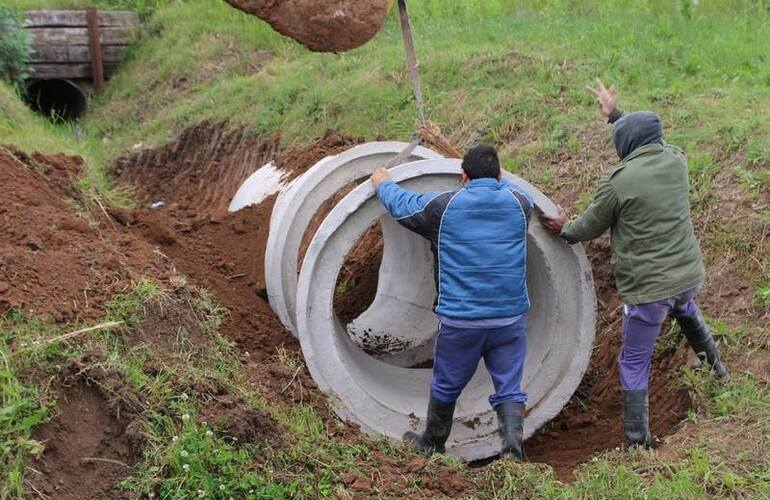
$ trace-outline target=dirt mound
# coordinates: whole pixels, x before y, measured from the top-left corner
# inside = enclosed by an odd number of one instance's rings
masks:
[[[150,277],[165,280],[170,269],[167,261],[151,245],[115,229],[110,223],[91,223],[75,213],[84,208],[79,194],[71,185],[82,169],[82,159],[63,155],[47,156],[37,154],[30,156],[0,147],[0,182],[4,193],[0,200],[0,315],[15,307],[37,316],[50,316],[57,322],[94,318],[102,315],[104,302],[117,293],[125,290],[128,284]]]
[[[267,413],[253,408],[239,396],[228,394],[216,398],[205,404],[199,416],[199,420],[218,429],[227,436],[243,443],[269,443],[274,449],[281,447],[284,441],[284,432],[276,420]]]
[[[186,286],[182,286],[172,292],[161,294],[150,299],[143,303],[139,313],[139,318],[131,327],[124,330],[123,336],[128,346],[145,345],[152,349],[154,357],[164,360],[169,360],[182,358],[187,360],[191,352],[204,351],[209,348],[211,344],[208,337],[189,302],[200,299],[197,291]]]
[[[119,418],[105,391],[99,385],[80,379],[59,389],[57,413],[52,421],[36,429],[32,438],[44,444],[44,450],[40,456],[30,461],[30,471],[27,475],[30,496],[44,496],[60,499],[108,498],[130,498],[131,496],[116,489],[117,484],[133,472],[133,466],[141,457],[141,448],[137,446],[136,432],[142,425],[136,426],[124,412]]]
[[[388,0],[329,0],[322,2],[315,0],[225,0],[232,6],[262,19],[280,33],[290,37],[314,51],[323,52],[342,52],[362,45],[374,37],[381,28],[388,14]]]
[[[131,213],[112,211],[116,218],[128,231],[161,245],[162,251],[170,260],[178,271],[189,277],[194,284],[209,289],[219,303],[228,310],[220,332],[236,343],[241,350],[248,352],[260,359],[273,355],[276,347],[285,343],[294,344],[294,339],[285,330],[265,301],[263,263],[269,220],[274,196],[261,204],[249,207],[221,219],[205,216],[190,221],[181,210],[166,209],[155,211],[143,209]]]

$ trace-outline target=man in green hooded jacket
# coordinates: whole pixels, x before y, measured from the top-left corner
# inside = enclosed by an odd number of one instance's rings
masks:
[[[541,221],[547,230],[571,243],[591,240],[603,234],[609,228],[611,232],[612,263],[618,288],[624,303],[623,342],[619,359],[620,377],[624,400],[624,430],[627,446],[649,447],[651,443],[648,410],[648,383],[652,352],[663,323],[667,317],[675,318],[690,346],[720,379],[726,379],[729,373],[719,358],[718,350],[694,298],[702,285],[705,275],[702,256],[690,216],[687,160],[680,149],[664,141],[660,116],[648,111],[625,113],[617,109],[614,91],[606,88],[597,78],[598,89],[589,88],[596,96],[602,111],[612,125],[614,142],[621,164],[606,173],[591,204],[579,217],[571,221],[560,206],[558,216],[541,215]]]

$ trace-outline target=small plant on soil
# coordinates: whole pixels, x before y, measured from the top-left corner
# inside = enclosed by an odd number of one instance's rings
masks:
[[[766,282],[757,288],[757,296],[765,308],[770,308],[770,282]]]

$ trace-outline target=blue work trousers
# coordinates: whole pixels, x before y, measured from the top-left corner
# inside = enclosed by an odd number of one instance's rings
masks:
[[[441,324],[436,338],[433,374],[431,384],[431,392],[434,397],[445,403],[454,402],[458,397],[477,369],[479,361],[483,358],[494,385],[495,393],[489,397],[490,406],[495,407],[504,402],[526,402],[527,397],[521,388],[521,384],[526,354],[526,314],[509,326],[497,328],[473,329],[457,328]]]

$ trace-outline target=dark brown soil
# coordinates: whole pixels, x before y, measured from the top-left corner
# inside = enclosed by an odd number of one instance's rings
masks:
[[[242,443],[261,444],[267,443],[274,448],[280,448],[284,442],[284,431],[270,414],[253,408],[239,396],[227,394],[214,398],[204,405],[199,416],[199,420],[219,430],[222,434]]]
[[[356,145],[364,142],[364,138],[360,137],[353,137],[342,135],[331,129],[327,129],[324,135],[309,144],[308,146],[282,152],[275,158],[275,164],[281,168],[286,174],[289,180],[303,173],[323,158],[334,155],[351,148]]]
[[[334,311],[343,323],[348,323],[357,317],[369,307],[375,298],[383,249],[383,238],[381,226],[377,223],[372,226],[356,241],[348,254],[338,277],[334,302]]]
[[[381,28],[387,16],[388,10],[388,0],[329,0],[321,2],[316,0],[226,0],[230,5],[262,19],[268,23],[277,31],[294,39],[312,50],[320,52],[342,52],[362,45],[374,37]]]
[[[151,244],[118,230],[98,211],[96,216],[102,216],[102,223],[92,223],[76,214],[76,210],[83,210],[83,201],[72,187],[73,180],[80,174],[82,162],[81,158],[62,155],[48,156],[37,154],[30,156],[5,148],[0,148],[0,184],[4,192],[0,199],[0,315],[15,307],[35,316],[49,316],[58,322],[97,318],[102,315],[104,302],[116,294],[130,288],[131,284],[148,277],[163,280],[168,277],[171,269],[168,261]]]
[[[234,214],[216,218],[194,210],[174,209],[151,210],[141,209],[131,213],[112,211],[130,232],[160,245],[160,251],[169,258],[177,270],[189,278],[192,283],[210,290],[219,304],[228,310],[220,332],[237,344],[239,348],[260,359],[275,355],[275,348],[285,343],[295,345],[293,337],[284,329],[265,301],[263,261],[273,197],[259,205],[248,207]],[[198,218],[190,220],[186,215],[195,213]]]
[[[141,441],[142,422],[138,420],[133,420],[125,413],[119,417],[105,390],[95,383],[81,378],[58,390],[57,414],[52,421],[36,429],[32,437],[46,446],[41,455],[30,462],[30,471],[27,475],[29,492],[58,499],[131,498],[129,494],[119,491],[116,487],[119,482],[133,473],[133,466],[141,457],[141,447],[136,444]]]
[[[184,131],[172,142],[154,149],[147,149],[119,158],[112,169],[118,184],[132,188],[138,199],[148,205],[162,200],[168,209],[181,209],[185,219],[196,219],[202,216],[216,217],[225,214],[232,197],[244,180],[274,157],[278,147],[278,138],[265,139],[241,129],[230,129],[220,123],[213,123],[205,121]]]
[[[126,328],[123,334],[124,340],[129,347],[142,345],[150,347],[156,360],[171,361],[186,357],[191,353],[208,349],[211,345],[209,338],[196,316],[191,302],[200,299],[198,291],[181,285],[178,289],[153,297],[142,304],[137,322],[130,328]]]

